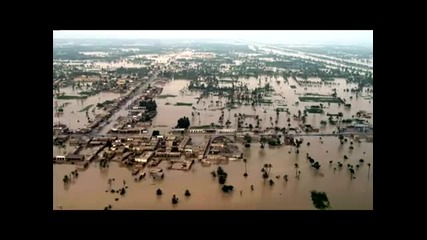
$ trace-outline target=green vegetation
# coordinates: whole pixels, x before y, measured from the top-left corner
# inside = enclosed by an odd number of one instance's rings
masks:
[[[263,99],[259,100],[259,103],[270,104],[274,103],[271,101],[273,100],[267,99]]]
[[[225,185],[222,187],[222,191],[225,193],[228,193],[234,190],[232,189],[235,188],[231,185]]]
[[[301,102],[321,102],[338,103],[344,103],[344,101],[340,98],[332,96],[324,96],[320,97],[309,96],[305,95],[305,96],[298,97]]]
[[[269,139],[268,140],[268,144],[271,146],[277,146],[281,145],[281,142],[279,138],[278,137],[274,137]]]
[[[217,171],[218,172],[216,172],[219,177],[218,180],[220,185],[221,184],[225,184],[228,174],[223,170],[221,166],[218,166]]]
[[[139,102],[139,106],[141,107],[145,107],[147,110],[148,111],[156,111],[157,107],[157,105],[155,101],[150,99],[151,100],[144,100]]]
[[[341,117],[343,117],[343,113],[341,112],[340,112],[336,114],[329,113],[325,114],[328,116]]]
[[[96,106],[96,107],[101,108],[102,108],[110,104],[114,103],[115,102],[111,100],[107,100],[101,103],[98,103]]]
[[[192,103],[178,102],[173,105],[175,106],[191,106],[194,104]]]
[[[172,204],[177,204],[179,199],[177,198],[175,194],[174,194],[172,198]]]
[[[219,80],[220,83],[232,83],[236,81],[233,80]]]
[[[177,125],[176,128],[183,128],[187,129],[190,125],[190,121],[187,117],[183,117],[181,118],[177,121]]]
[[[83,112],[88,110],[94,105],[92,104],[89,105],[80,110],[79,112]]]
[[[89,96],[94,95],[98,93],[97,91],[84,91],[77,93],[80,95],[85,95]]]
[[[226,104],[226,108],[229,108],[230,110],[232,109],[236,109],[239,107],[229,102]]]
[[[95,72],[85,71],[76,70],[76,71],[71,72],[69,76],[72,80],[73,79],[76,77],[81,77],[83,75],[88,76],[86,77],[91,76],[100,76],[100,74]]]
[[[267,179],[270,175],[271,170],[272,166],[272,164],[267,164],[268,163],[264,164],[264,165],[261,171],[263,172],[262,178],[263,177],[265,179]]]
[[[305,111],[309,113],[312,113],[319,114],[323,113],[323,109],[321,108],[319,107],[321,106],[311,106],[309,107],[305,107]]]
[[[199,126],[192,126],[191,129],[204,129],[217,128],[221,128],[221,126],[219,125],[212,125],[214,126],[210,125],[201,125]]]
[[[170,98],[177,97],[177,95],[165,94],[167,95],[159,95],[155,97],[161,99],[169,98],[172,97]]]
[[[56,96],[56,99],[84,99],[88,97],[86,96],[80,96],[64,95],[63,95]]]
[[[312,192],[311,190],[311,198],[314,206],[318,209],[323,210],[329,208],[330,208],[330,204],[327,196],[325,192],[318,192],[313,190]]]
[[[152,135],[152,137],[156,137],[156,136],[160,135],[160,131],[158,130],[153,130]]]

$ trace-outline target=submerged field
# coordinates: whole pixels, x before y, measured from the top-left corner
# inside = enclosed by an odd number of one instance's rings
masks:
[[[243,177],[244,169],[243,161],[232,161],[222,166],[228,174],[227,183],[234,186],[234,191],[229,194],[223,193],[217,179],[212,177],[210,172],[217,169],[217,165],[204,167],[197,163],[187,172],[183,171],[165,170],[165,178],[159,182],[149,178],[140,182],[134,182],[130,170],[113,162],[108,169],[101,170],[97,163],[93,163],[66,189],[62,181],[63,176],[74,170],[76,166],[68,165],[54,165],[53,183],[54,191],[53,208],[74,209],[102,209],[111,203],[113,209],[258,209],[314,209],[310,194],[312,190],[326,192],[332,208],[337,210],[348,209],[373,209],[373,142],[354,141],[354,150],[349,150],[350,140],[341,146],[338,137],[305,137],[298,154],[290,146],[268,147],[261,149],[259,143],[253,143],[249,149],[239,144],[247,160],[248,178]],[[307,93],[332,94],[332,88],[336,88],[337,97],[348,99],[347,103],[351,103],[351,109],[333,102],[324,105],[323,114],[308,114],[306,124],[320,128],[320,132],[330,133],[337,127],[329,124],[321,127],[321,121],[327,121],[329,116],[325,114],[343,112],[343,119],[349,119],[360,110],[373,111],[373,99],[349,98],[355,94],[343,90],[356,85],[347,83],[342,79],[335,80],[337,86],[326,85],[290,88],[297,83],[290,78],[287,84],[279,77],[279,83],[274,80],[268,81],[275,91],[263,105],[254,108],[249,104],[235,105],[229,111],[226,107],[227,99],[216,96],[210,96],[202,99],[197,103],[198,92],[179,91],[188,87],[189,80],[176,80],[167,82],[162,93],[166,98],[156,98],[158,115],[153,119],[153,126],[162,133],[176,126],[178,118],[185,116],[189,117],[191,125],[206,128],[212,124],[217,125],[222,108],[224,112],[224,121],[231,120],[230,128],[236,128],[235,114],[259,115],[262,128],[274,126],[276,118],[280,127],[288,126],[288,119],[291,127],[298,127],[298,122],[292,118],[297,112],[317,103],[301,101],[300,97]],[[67,106],[64,110],[66,119],[70,117],[75,127],[76,120],[70,112],[73,108],[76,114],[85,114],[76,112],[90,105],[113,99],[116,95],[100,99],[96,96],[89,97],[84,103]],[[116,178],[112,188],[121,187],[124,179],[129,187],[124,196],[105,192],[108,178]],[[262,177],[261,169],[265,163],[272,164],[271,178],[275,183],[271,186]],[[252,89],[259,86],[256,78],[238,79]],[[306,157],[307,153],[321,164],[318,171],[311,167]],[[351,179],[347,164],[360,165],[355,174],[356,179]],[[290,114],[280,111],[276,114],[279,103],[289,109]],[[171,205],[171,198],[174,193],[180,199],[177,205]],[[194,137],[194,145],[202,143],[203,136]],[[184,197],[184,189],[190,189],[191,197]],[[155,192],[159,188],[163,190],[163,196],[156,196]],[[191,107],[174,106],[173,103],[182,103]],[[246,123],[255,124],[255,119],[246,119]],[[299,179],[295,178],[296,171],[302,171]],[[344,165],[340,170],[337,164],[338,160]],[[282,178],[285,174],[289,176],[287,182]],[[165,169],[166,163],[162,162],[159,166]],[[373,124],[373,113],[369,122]],[[264,76],[260,84],[265,84]],[[365,163],[358,163],[361,158]],[[252,184],[255,190],[249,189]],[[199,113],[192,116],[192,112]],[[346,161],[344,155],[349,156]],[[369,169],[368,162],[372,165]]]

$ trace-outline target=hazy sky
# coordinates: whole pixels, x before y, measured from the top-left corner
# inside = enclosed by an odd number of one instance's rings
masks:
[[[53,38],[74,39],[161,39],[210,39],[233,40],[273,43],[346,43],[352,44],[359,43],[373,45],[373,30],[328,30],[273,30],[214,30],[209,31],[205,30],[155,30],[133,31],[124,30],[120,31],[88,30],[83,31],[79,30],[77,31],[66,30],[62,31],[53,31]]]

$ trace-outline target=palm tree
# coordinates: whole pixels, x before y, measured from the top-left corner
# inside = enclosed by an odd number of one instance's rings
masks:
[[[297,176],[297,172],[299,167],[297,163],[295,163],[295,166],[294,164],[296,171],[296,178]]]
[[[188,189],[186,190],[184,195],[188,197],[189,196],[191,196],[191,194]]]
[[[65,175],[63,179],[63,182],[66,183],[70,180],[69,179],[68,175]]]
[[[178,203],[178,199],[175,194],[174,194],[172,198],[172,204],[177,204]]]
[[[162,191],[159,187],[159,189],[157,189],[156,194],[158,195],[162,195]]]
[[[245,165],[245,170],[244,177],[247,177],[248,176],[247,171],[247,159],[245,159],[247,158],[243,159],[243,161]]]
[[[370,171],[371,163],[366,164],[368,165],[368,179],[369,177]]]
[[[354,173],[355,173],[353,168],[350,168],[349,170],[351,175],[351,179],[353,179],[353,177]]]

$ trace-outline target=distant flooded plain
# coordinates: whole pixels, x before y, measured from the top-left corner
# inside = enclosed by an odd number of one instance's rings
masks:
[[[111,161],[109,168],[101,170],[96,162],[90,164],[89,168],[79,172],[79,176],[66,188],[61,178],[75,169],[73,165],[53,165],[53,209],[104,209],[105,206],[112,205],[112,209],[146,210],[165,209],[187,210],[192,209],[239,209],[260,210],[264,209],[291,210],[315,210],[309,192],[313,190],[326,192],[333,210],[373,210],[373,143],[361,139],[361,143],[350,139],[342,145],[337,137],[303,137],[304,141],[297,154],[294,147],[286,146],[260,148],[260,144],[255,142],[248,149],[239,144],[247,161],[248,178],[243,176],[245,167],[242,160],[233,161],[221,166],[228,174],[227,183],[234,186],[234,192],[227,194],[222,192],[218,179],[213,177],[210,172],[216,170],[218,165],[206,167],[196,162],[189,171],[167,170],[165,161],[158,166],[165,170],[164,180],[155,180],[147,176],[145,180],[135,182],[130,170]],[[270,117],[276,120],[275,108],[279,107],[277,103],[286,104],[283,108],[289,108],[290,115],[280,111],[278,119],[278,127],[288,127],[287,119],[290,118],[291,127],[298,127],[297,121],[293,120],[292,115],[297,115],[298,110],[303,110],[304,106],[315,105],[320,103],[301,102],[296,106],[299,94],[309,93],[332,94],[332,89],[336,88],[338,97],[345,98],[352,106],[348,109],[335,103],[322,103],[327,107],[324,114],[308,114],[306,123],[320,129],[320,132],[332,132],[337,127],[328,125],[322,129],[319,121],[327,119],[326,113],[343,112],[344,118],[351,118],[357,111],[362,110],[373,113],[373,100],[344,91],[356,87],[342,79],[334,80],[335,85],[314,85],[301,88],[293,79],[289,78],[289,83],[285,83],[283,78],[265,80],[263,75],[261,82],[262,87],[267,80],[276,91],[269,97],[274,104],[254,108],[250,105],[224,111],[225,120],[230,119],[232,128],[236,128],[235,114],[242,113],[260,115],[262,128],[271,127]],[[216,96],[204,98],[197,104],[197,98],[201,93],[186,91],[189,80],[173,80],[165,84],[162,94],[169,94],[177,96],[163,99],[156,98],[158,115],[153,119],[153,126],[165,125],[169,127],[154,127],[164,133],[176,125],[179,118],[185,116],[190,118],[191,126],[217,124],[221,113],[218,109],[224,106],[227,100]],[[114,178],[113,189],[122,188],[124,179],[128,188],[124,197],[116,193],[105,192],[108,188],[107,178]],[[265,163],[272,164],[270,179],[275,182],[272,186],[262,178],[261,170]],[[258,86],[259,82],[256,78],[242,79],[238,80],[252,89]],[[307,153],[322,165],[318,171],[311,167],[306,157]],[[347,164],[360,165],[352,180],[347,169]],[[177,102],[192,103],[199,115],[192,117],[192,106],[173,106]],[[95,101],[100,96],[96,95],[85,100],[81,108]],[[176,206],[170,202],[174,193],[180,200]],[[193,141],[194,145],[203,140],[203,136],[194,136]],[[156,191],[159,187],[163,192],[163,196],[157,196]],[[190,198],[183,195],[187,188],[191,193]],[[64,119],[68,119],[73,114],[64,113]],[[117,96],[103,96],[103,101]],[[340,169],[336,162],[341,162],[344,166]],[[295,177],[297,171],[301,171],[300,178]],[[285,174],[289,176],[287,182],[282,178]],[[79,104],[77,100],[63,100]],[[352,141],[354,150],[348,149]],[[296,85],[297,89],[292,89],[289,85]],[[369,122],[373,123],[373,114]],[[252,192],[250,185],[255,186]],[[361,158],[364,162],[358,163]],[[252,124],[256,122],[245,121]],[[349,159],[344,159],[345,154]]]

